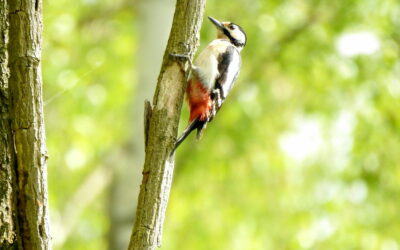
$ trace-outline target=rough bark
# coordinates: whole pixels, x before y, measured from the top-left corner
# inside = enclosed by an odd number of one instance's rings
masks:
[[[47,200],[47,175],[46,164],[47,158],[44,129],[43,116],[40,61],[41,53],[42,15],[42,0],[17,0],[7,1],[1,0],[1,13],[6,12],[8,17],[8,28],[9,38],[4,39],[6,30],[2,19],[0,19],[1,31],[1,49],[0,53],[1,71],[1,100],[0,104],[1,114],[1,141],[2,151],[0,156],[2,181],[1,182],[0,208],[1,220],[7,220],[7,224],[1,225],[0,237],[3,241],[1,247],[20,249],[49,249],[49,239]],[[9,74],[8,82],[4,76]]]
[[[8,8],[6,0],[0,0],[0,249],[17,249],[20,241],[18,238],[17,218],[15,215],[14,211],[16,203],[16,190],[15,185],[16,181],[16,177],[14,169],[14,155],[12,137],[9,115],[9,110],[8,79],[9,75],[8,64],[8,53],[7,49],[8,41]]]
[[[162,228],[171,185],[174,166],[173,159],[168,157],[173,147],[176,138],[185,85],[185,73],[180,64],[171,54],[181,54],[188,55],[191,59],[198,45],[199,35],[203,14],[205,4],[205,0],[177,0],[173,22],[167,47],[165,53],[154,96],[152,110],[148,109],[145,120],[148,120],[145,133],[146,148],[142,182],[141,184],[135,223],[130,240],[129,249],[154,249],[161,244]]]

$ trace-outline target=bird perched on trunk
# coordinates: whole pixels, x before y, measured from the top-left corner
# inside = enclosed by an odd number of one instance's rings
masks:
[[[239,26],[231,22],[221,22],[211,17],[208,17],[217,29],[217,39],[214,40],[202,51],[193,64],[189,60],[191,69],[191,73],[188,82],[186,93],[190,110],[189,124],[182,134],[177,140],[171,154],[173,154],[177,148],[193,130],[197,129],[197,138],[199,139],[207,124],[213,119],[217,112],[221,107],[233,86],[236,79],[240,71],[241,61],[240,53],[246,43],[246,35],[243,29]],[[172,55],[174,56],[188,58],[182,55]]]

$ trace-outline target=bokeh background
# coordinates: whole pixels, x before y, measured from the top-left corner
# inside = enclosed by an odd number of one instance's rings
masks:
[[[400,3],[396,0],[268,0],[208,0],[205,13],[218,19],[234,21],[247,31],[248,43],[242,53],[243,67],[236,86],[217,117],[208,127],[202,140],[197,143],[193,135],[178,150],[172,191],[164,228],[163,249],[359,249],[400,250]],[[151,99],[170,27],[175,3],[171,0],[44,0],[44,21],[43,70],[47,140],[49,155],[49,198],[54,249],[126,249],[133,223],[143,161],[143,99]],[[215,30],[205,17],[201,32],[201,49],[215,37]],[[182,110],[181,131],[187,123],[188,112],[186,107]]]

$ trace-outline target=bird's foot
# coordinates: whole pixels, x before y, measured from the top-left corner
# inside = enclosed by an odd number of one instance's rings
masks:
[[[220,89],[216,88],[215,90],[214,88],[211,92],[213,100],[217,108],[221,107],[223,101],[221,97],[221,93]]]

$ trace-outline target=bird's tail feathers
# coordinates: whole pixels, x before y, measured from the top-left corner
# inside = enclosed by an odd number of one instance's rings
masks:
[[[203,131],[206,127],[207,126],[207,122],[202,122],[201,125],[200,123],[198,127],[197,125],[197,133],[196,138],[197,140],[201,139],[202,135],[203,135]]]
[[[205,123],[204,121],[200,121],[199,118],[195,118],[185,129],[175,143],[174,147],[170,154],[171,155],[173,155],[178,147],[189,135],[193,130],[198,129],[198,133],[197,137],[199,138],[199,131],[203,128]]]

